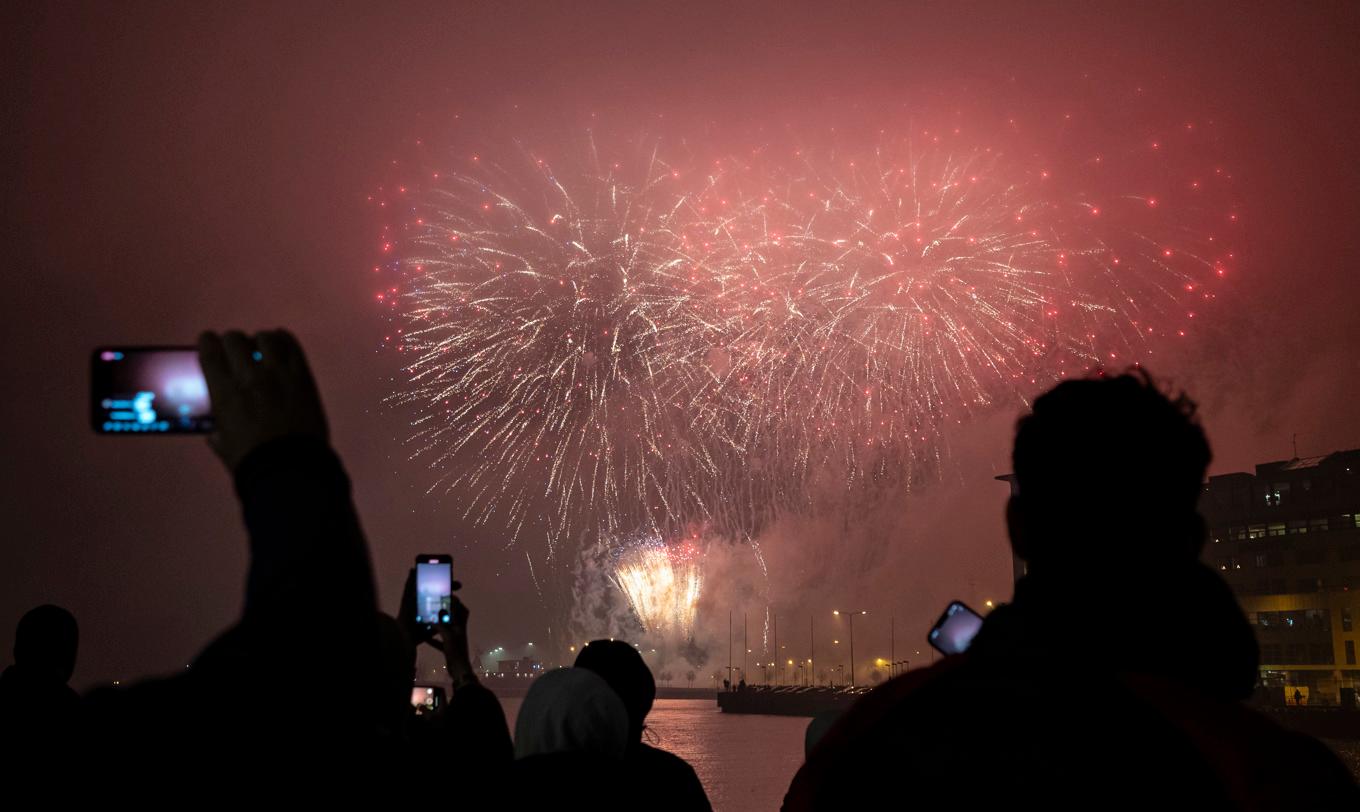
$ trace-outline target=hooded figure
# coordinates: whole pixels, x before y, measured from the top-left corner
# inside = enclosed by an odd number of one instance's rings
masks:
[[[516,718],[514,747],[516,760],[511,769],[509,782],[518,808],[559,805],[565,795],[577,797],[583,809],[623,809],[636,807],[637,794],[622,761],[627,747],[628,719],[623,703],[600,676],[580,668],[558,668],[534,680]]]
[[[578,668],[559,668],[545,674],[534,681],[518,713],[515,729],[515,755],[517,759],[561,753],[587,753],[610,759],[622,759],[627,746],[628,717],[623,703],[602,678],[590,671]]]
[[[669,752],[651,746],[642,740],[646,719],[653,706],[656,688],[652,673],[635,646],[619,640],[595,640],[583,647],[575,662],[577,668],[590,670],[602,677],[622,700],[627,711],[629,724],[628,749],[625,755],[625,767],[632,778],[647,787],[654,799],[649,806],[655,810],[694,810],[704,812],[711,808],[702,785],[692,767],[681,758]]]

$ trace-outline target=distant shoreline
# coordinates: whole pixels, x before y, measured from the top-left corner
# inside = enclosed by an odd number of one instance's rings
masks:
[[[480,682],[499,697],[523,697],[527,692],[533,680],[517,678],[499,678],[493,676],[480,678]],[[717,692],[710,687],[702,688],[694,688],[658,685],[656,691],[656,699],[697,699],[713,701],[716,707]]]

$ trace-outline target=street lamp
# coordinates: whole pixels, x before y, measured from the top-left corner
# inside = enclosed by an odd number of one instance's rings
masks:
[[[856,687],[854,660],[854,649],[853,640],[854,634],[853,619],[855,615],[867,615],[867,610],[851,610],[845,613],[849,618],[850,642],[850,668],[851,688]],[[839,616],[844,614],[838,610],[833,610],[833,615]]]

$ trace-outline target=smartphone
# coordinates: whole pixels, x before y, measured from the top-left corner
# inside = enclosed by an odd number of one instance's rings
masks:
[[[958,600],[950,603],[929,633],[928,640],[931,645],[946,655],[959,654],[966,650],[983,624],[983,617]]]
[[[213,421],[207,386],[199,362],[197,348],[166,346],[98,347],[91,356],[91,418],[94,431],[103,434],[202,434],[212,431]]]
[[[449,622],[452,596],[452,557],[447,555],[425,554],[417,557],[416,570],[416,597],[415,622],[431,627],[436,623]]]
[[[433,713],[444,704],[445,694],[442,686],[422,685],[418,684],[412,687],[411,703],[417,716]]]

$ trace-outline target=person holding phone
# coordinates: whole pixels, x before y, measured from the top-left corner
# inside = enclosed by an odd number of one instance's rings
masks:
[[[447,555],[421,554],[408,574],[402,595],[399,622],[415,645],[426,644],[442,652],[452,691],[447,702],[412,721],[411,750],[421,757],[439,759],[466,771],[483,775],[498,775],[510,765],[514,751],[506,718],[497,696],[480,683],[470,656],[468,633],[469,610],[454,593],[462,585],[452,578],[452,559]]]
[[[381,634],[367,545],[350,493],[350,482],[329,441],[329,430],[320,395],[300,345],[288,331],[272,330],[249,336],[239,331],[202,334],[196,349],[213,410],[209,443],[234,483],[248,535],[249,562],[242,616],[176,676],[97,691],[85,700],[90,736],[101,763],[130,775],[163,771],[171,764],[219,758],[227,765],[273,757],[370,752],[376,743],[382,711]],[[316,681],[309,701],[326,712],[298,714],[287,685],[301,675],[314,672],[320,661],[345,679]]]
[[[946,648],[951,654],[933,666],[893,679],[855,704],[813,749],[786,794],[784,810],[868,809],[908,787],[915,805],[930,807],[1073,809],[1229,808],[1282,809],[1360,808],[1360,790],[1337,758],[1317,740],[1284,730],[1243,704],[1257,680],[1257,647],[1251,630],[1225,582],[1199,560],[1206,532],[1196,507],[1211,455],[1189,398],[1165,395],[1142,369],[1064,382],[1037,399],[1017,427],[1013,456],[1015,487],[1005,512],[1012,549],[1029,568],[1015,586],[1014,598]]]

